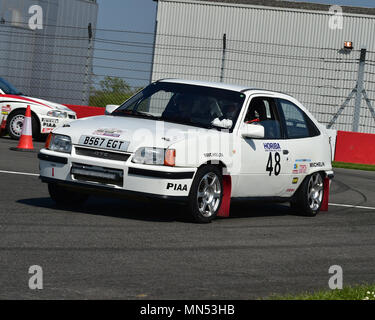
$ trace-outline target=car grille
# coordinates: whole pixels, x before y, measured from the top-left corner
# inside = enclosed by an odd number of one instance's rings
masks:
[[[95,182],[108,185],[114,185],[122,187],[123,185],[123,171],[118,169],[114,169],[88,165],[84,164],[74,163],[72,164],[71,173],[72,177],[74,180],[86,182]]]
[[[118,153],[102,150],[96,149],[90,149],[86,148],[76,147],[75,150],[76,154],[79,155],[91,157],[121,161],[127,161],[130,156],[130,154]]]

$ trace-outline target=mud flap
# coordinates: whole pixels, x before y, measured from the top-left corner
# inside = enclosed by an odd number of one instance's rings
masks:
[[[231,176],[229,175],[224,175],[223,178],[223,196],[220,208],[219,209],[217,216],[222,217],[229,217],[230,208],[231,194]]]
[[[5,134],[6,124],[6,120],[2,120],[1,124],[0,125],[0,136]]]
[[[327,177],[325,177],[324,180],[324,195],[323,200],[320,211],[328,211],[329,195],[331,179]]]

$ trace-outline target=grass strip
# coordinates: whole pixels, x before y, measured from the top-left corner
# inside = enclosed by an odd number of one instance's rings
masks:
[[[311,293],[305,293],[294,295],[273,295],[268,299],[273,300],[375,300],[375,285],[358,285],[356,286],[349,286],[345,287],[341,290],[324,290]]]
[[[340,168],[351,169],[369,171],[375,171],[375,165],[361,164],[351,163],[337,162],[333,162],[332,165],[335,168]]]

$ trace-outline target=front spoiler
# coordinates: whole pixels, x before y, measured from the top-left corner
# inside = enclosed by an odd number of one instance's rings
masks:
[[[96,194],[105,196],[125,198],[140,199],[140,200],[145,199],[168,201],[179,203],[186,203],[188,200],[188,196],[174,196],[153,194],[127,190],[114,188],[92,184],[84,183],[73,181],[68,181],[46,177],[40,176],[39,177],[43,183],[52,183],[60,185],[65,187],[69,189],[73,189],[80,192],[92,195],[92,194]]]

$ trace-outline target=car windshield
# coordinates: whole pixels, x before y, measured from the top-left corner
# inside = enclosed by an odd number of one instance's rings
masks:
[[[150,85],[128,100],[113,112],[112,115],[117,116],[130,116],[141,117],[208,128],[216,127],[219,128],[233,129],[245,98],[244,93],[221,89],[192,85],[163,82],[157,82]]]
[[[12,85],[2,78],[0,78],[0,88],[5,94],[16,95],[21,95],[23,94]]]

